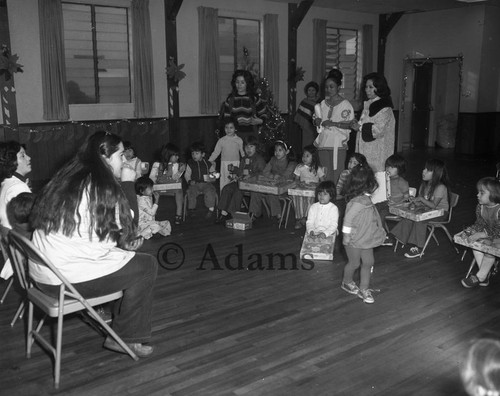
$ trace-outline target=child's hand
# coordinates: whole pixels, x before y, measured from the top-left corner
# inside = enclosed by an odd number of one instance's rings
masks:
[[[318,127],[321,126],[322,120],[321,118],[315,118],[313,121],[314,126]]]
[[[141,236],[138,237],[129,242],[125,243],[124,249],[126,250],[135,251],[141,247],[144,241],[144,238]]]
[[[310,231],[309,235],[312,237],[315,237],[315,235],[314,231]]]
[[[484,238],[484,233],[478,232],[471,235],[466,239],[471,243],[477,241],[482,238]]]
[[[155,191],[154,193],[153,191],[153,199],[155,204],[158,204],[160,196],[159,192]]]
[[[123,182],[131,181],[134,182],[136,177],[136,173],[134,169],[133,169],[127,165],[125,165],[122,167],[120,179]]]
[[[322,232],[318,234],[318,237],[324,239],[326,239],[326,234],[323,232]]]

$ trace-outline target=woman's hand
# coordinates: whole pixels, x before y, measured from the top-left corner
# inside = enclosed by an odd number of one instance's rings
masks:
[[[252,117],[250,122],[251,122],[252,125],[261,125],[263,122],[264,121],[260,118],[256,117]]]
[[[360,127],[360,125],[358,121],[359,120],[353,119],[350,124],[350,128],[356,131],[359,131]]]
[[[330,120],[326,120],[321,123],[321,126],[328,128],[337,126],[337,123]]]

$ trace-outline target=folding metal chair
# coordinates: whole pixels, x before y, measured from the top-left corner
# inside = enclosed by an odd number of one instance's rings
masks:
[[[431,238],[433,238],[438,246],[440,245],[435,235],[435,229],[438,228],[442,229],[445,233],[457,254],[460,253],[455,245],[452,237],[446,226],[451,221],[453,209],[458,203],[459,195],[454,193],[450,193],[449,197],[450,199],[448,216],[446,220],[439,221],[435,221],[429,220],[427,223],[427,228],[429,232],[424,245],[420,254],[421,259],[426,249]],[[396,239],[394,250],[395,252],[397,249],[398,243],[402,243]]]
[[[12,260],[10,256],[10,252],[8,248],[7,236],[9,231],[9,229],[1,225],[0,226],[0,246],[5,263],[5,265],[12,265]],[[12,328],[18,319],[22,319],[26,305],[24,299],[20,303],[10,324]],[[0,301],[2,305],[9,291],[12,287],[14,282],[14,276],[12,276],[8,279],[6,287]]]
[[[453,209],[458,203],[459,195],[454,193],[450,193],[450,200],[449,207],[450,207],[447,220],[441,221],[432,221],[432,220],[427,223],[427,227],[429,230],[429,235],[428,235],[421,253],[420,258],[422,257],[429,242],[432,237],[436,242],[439,247],[439,243],[435,235],[435,229],[438,228],[442,229],[445,233],[457,254],[459,254],[459,250],[455,245],[452,237],[446,226],[446,225],[450,223],[452,216]]]
[[[57,269],[44,254],[37,249],[30,241],[15,231],[11,229],[7,236],[8,245],[13,262],[14,273],[25,292],[28,303],[28,315],[26,355],[30,359],[32,346],[35,340],[37,341],[53,355],[55,361],[54,370],[54,385],[56,389],[59,387],[60,379],[63,321],[64,316],[75,312],[84,311],[98,323],[100,327],[114,339],[134,360],[139,360],[136,355],[96,312],[93,307],[102,304],[119,299],[124,295],[122,291],[86,300],[74,287]],[[31,278],[29,267],[33,264],[37,264],[46,268],[55,274],[61,282],[58,298],[46,294],[35,286],[34,282]],[[54,345],[41,334],[42,327],[47,317],[57,318],[56,341]],[[34,305],[45,313],[35,328],[33,327],[34,311]]]

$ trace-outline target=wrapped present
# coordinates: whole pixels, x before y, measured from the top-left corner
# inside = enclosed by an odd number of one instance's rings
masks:
[[[176,181],[178,182],[172,180],[172,182],[158,184],[154,184],[153,189],[153,191],[163,192],[173,190],[178,190],[182,189],[182,184],[180,181]]]
[[[333,256],[335,241],[336,234],[323,238],[309,235],[311,234],[306,233],[303,240],[302,246],[300,252],[300,259],[323,260],[333,260]]]
[[[288,193],[288,189],[294,187],[296,184],[292,181],[278,181],[270,179],[263,177],[252,177],[247,179],[239,181],[239,189],[246,191],[251,191],[269,194],[276,195],[280,195]]]
[[[312,184],[308,185],[301,184],[288,189],[288,195],[302,196],[309,197],[315,197],[315,189],[317,185],[316,184]]]
[[[461,245],[498,257],[500,257],[500,240],[493,240],[495,241],[487,240],[480,240],[473,242],[467,241],[467,235],[463,233],[465,232],[461,232],[454,235],[454,242]]]
[[[225,227],[230,228],[238,230],[246,230],[252,228],[252,224],[251,219],[248,213],[242,212],[236,212],[232,218],[227,220],[226,219]]]
[[[427,220],[441,216],[444,214],[444,209],[430,209],[423,205],[418,205],[416,206],[406,202],[400,204],[394,205],[389,205],[389,213],[408,219],[415,221],[420,221]]]

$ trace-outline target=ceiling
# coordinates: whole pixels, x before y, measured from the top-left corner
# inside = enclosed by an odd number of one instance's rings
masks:
[[[490,5],[500,7],[500,0],[489,0],[472,3],[467,3],[454,0],[314,0],[313,6],[327,8],[332,8],[346,11],[361,12],[375,14],[387,14],[399,12],[411,13],[418,12],[434,11],[439,10],[473,6],[478,4],[485,5]],[[300,3],[300,0],[270,0],[273,1],[291,3]]]

